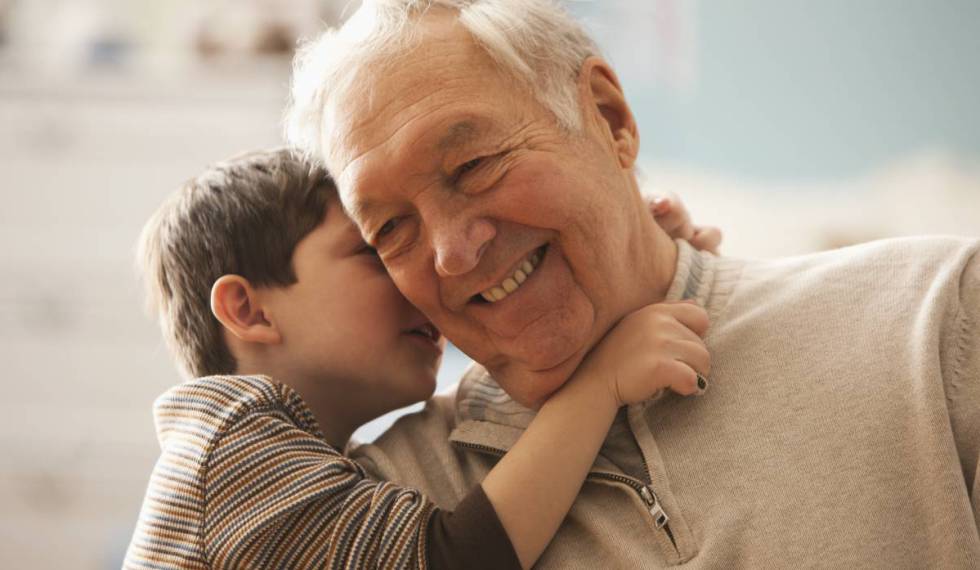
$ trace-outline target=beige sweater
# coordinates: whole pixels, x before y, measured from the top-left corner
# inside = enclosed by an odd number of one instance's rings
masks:
[[[683,564],[685,568],[980,568],[980,292],[980,241],[954,238],[925,238],[885,241],[847,249],[775,261],[736,261],[697,253],[681,242],[678,269],[668,299],[694,298],[708,309],[713,325],[706,340],[713,355],[712,384],[703,398],[682,398],[671,394],[652,404],[631,407],[612,431],[567,520],[538,564],[543,568],[656,568]],[[402,419],[374,445],[361,446],[354,455],[378,476],[423,489],[437,504],[451,508],[516,440],[533,415],[510,400],[480,368],[465,376],[454,396],[434,398],[422,412]]]

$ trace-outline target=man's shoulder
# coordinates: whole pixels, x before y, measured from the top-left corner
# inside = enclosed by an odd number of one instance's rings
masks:
[[[364,464],[370,471],[382,474],[389,473],[394,470],[394,464],[403,462],[404,458],[413,457],[418,449],[449,445],[449,435],[455,427],[455,406],[456,392],[455,388],[449,392],[435,395],[426,402],[422,410],[404,415],[398,419],[381,435],[374,442],[355,445],[350,449],[349,454],[352,458]]]
[[[980,238],[959,236],[934,235],[936,236],[914,236],[889,238],[871,241],[844,247],[796,256],[780,258],[772,261],[779,263],[820,265],[825,264],[840,264],[850,262],[862,262],[879,260],[923,261],[949,258],[959,252],[980,251]]]
[[[357,445],[349,451],[349,457],[357,462],[372,477],[419,489],[438,505],[445,508],[452,508],[466,493],[486,475],[486,465],[477,458],[468,457],[456,450],[449,439],[456,423],[455,402],[456,396],[454,392],[435,396],[428,401],[423,410],[402,417],[373,443]]]
[[[741,326],[762,322],[773,324],[778,322],[808,329],[825,322],[845,321],[857,314],[885,316],[912,310],[946,314],[955,313],[963,303],[980,305],[980,298],[971,301],[963,295],[978,297],[977,293],[967,293],[970,288],[977,289],[980,245],[980,239],[941,236],[886,239],[843,248],[787,258],[743,262],[733,283],[728,283],[723,308],[713,323],[714,330],[742,330]]]
[[[747,264],[744,276],[747,281],[763,282],[770,278],[800,281],[813,280],[817,283],[830,280],[844,286],[851,281],[873,285],[893,285],[880,280],[889,279],[909,279],[904,283],[913,283],[938,277],[960,275],[977,256],[980,246],[980,238],[973,238],[949,236],[923,236],[885,239],[833,250],[780,259],[751,262]]]
[[[896,261],[905,266],[914,265],[929,266],[967,260],[980,250],[980,238],[956,236],[918,236],[883,239],[827,252],[832,257],[836,255],[846,260],[851,259],[855,261]]]
[[[435,395],[426,401],[422,410],[401,417],[385,432],[377,439],[376,443],[386,445],[388,441],[409,437],[416,437],[424,434],[433,435],[449,434],[455,426],[455,411],[458,386],[454,386],[451,390]]]

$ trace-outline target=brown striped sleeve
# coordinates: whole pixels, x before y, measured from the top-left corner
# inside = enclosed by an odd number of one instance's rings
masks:
[[[226,376],[197,379],[174,388],[157,400],[154,409],[162,454],[154,470],[124,565],[125,569],[294,568],[429,568],[430,555],[436,568],[470,567],[468,560],[489,561],[496,552],[512,556],[513,550],[489,502],[479,487],[453,512],[436,510],[419,492],[367,479],[360,466],[326,443],[312,414],[295,392],[262,376]]]
[[[216,443],[209,456],[204,479],[204,543],[208,561],[213,568],[267,567],[282,568],[426,568],[426,528],[433,508],[418,491],[402,489],[390,483],[367,481],[361,468],[319,438],[298,427],[282,409],[253,410],[239,419]]]

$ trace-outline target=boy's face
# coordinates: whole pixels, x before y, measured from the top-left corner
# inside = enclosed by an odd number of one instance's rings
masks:
[[[365,245],[356,226],[350,221],[336,200],[330,200],[324,221],[296,245],[292,261],[298,281],[290,286],[266,289],[271,317],[283,339],[279,346],[281,368],[303,397],[318,407],[328,403],[347,419],[362,422],[397,408],[427,399],[433,392],[445,341],[424,316],[399,293],[374,251]]]

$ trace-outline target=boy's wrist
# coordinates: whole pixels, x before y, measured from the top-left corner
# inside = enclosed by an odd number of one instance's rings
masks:
[[[614,383],[607,378],[608,374],[603,374],[592,366],[584,370],[578,370],[570,381],[559,390],[553,397],[546,401],[544,406],[555,400],[568,399],[575,399],[591,410],[598,412],[607,412],[614,415],[621,405],[613,390]]]

